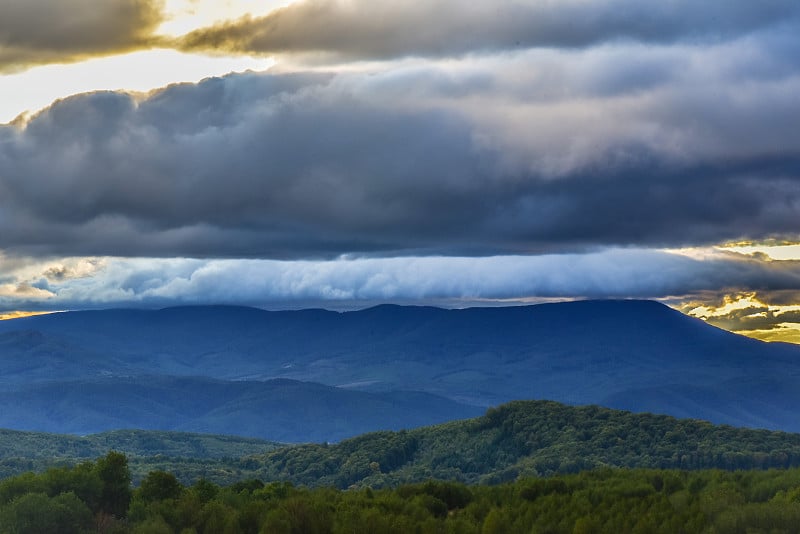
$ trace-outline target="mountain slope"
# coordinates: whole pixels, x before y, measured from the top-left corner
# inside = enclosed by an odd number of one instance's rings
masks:
[[[587,301],[519,307],[452,310],[422,307],[383,306],[347,313],[313,310],[271,312],[249,308],[216,306],[172,308],[158,311],[116,310],[64,313],[0,322],[0,383],[8,389],[58,377],[73,380],[151,375],[200,376],[223,380],[259,380],[286,378],[372,392],[422,391],[471,405],[489,406],[515,399],[549,399],[575,404],[592,404],[700,418],[720,423],[800,431],[800,346],[765,343],[726,332],[649,301]],[[242,433],[250,426],[231,427],[230,431]]]

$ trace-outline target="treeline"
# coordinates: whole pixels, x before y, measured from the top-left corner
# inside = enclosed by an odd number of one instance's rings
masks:
[[[113,452],[95,462],[87,462],[71,468],[53,468],[41,474],[28,473],[0,482],[0,532],[12,534],[70,534],[84,533],[129,534],[261,534],[418,533],[486,534],[523,532],[572,533],[767,533],[796,532],[800,521],[800,469],[759,471],[603,469],[539,479],[525,479],[493,486],[431,481],[383,489],[364,488],[348,490],[296,487],[286,482],[265,483],[254,479],[223,487],[202,479],[189,486],[182,485],[172,473],[151,471],[136,489],[132,489],[125,456]]]
[[[140,456],[163,456],[189,458],[225,458],[240,457],[276,449],[280,444],[259,439],[234,436],[151,430],[117,430],[84,436],[80,436],[0,429],[0,457],[32,460],[57,458],[62,459],[94,459],[110,450],[124,451],[127,455]]]
[[[667,416],[637,414],[594,406],[576,407],[548,401],[516,401],[491,409],[482,417],[407,431],[371,433],[333,445],[306,445],[278,449],[265,455],[248,459],[256,477],[266,480],[287,480],[296,484],[342,487],[365,485],[375,488],[416,482],[430,478],[453,480],[468,483],[502,483],[523,476],[540,477],[606,467],[673,469],[768,469],[800,466],[800,435],[716,425],[696,420],[680,420]]]
[[[179,476],[183,482],[189,483],[203,477],[212,479],[218,483],[228,484],[256,474],[238,459],[273,450],[283,445],[258,439],[232,436],[149,430],[119,430],[84,436],[76,436],[0,429],[0,479],[30,471],[40,472],[52,467],[72,466],[83,461],[92,460],[111,450],[119,451],[128,456],[133,478],[137,484],[151,470],[168,470]]]

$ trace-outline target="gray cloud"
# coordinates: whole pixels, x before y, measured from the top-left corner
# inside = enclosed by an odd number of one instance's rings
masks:
[[[797,58],[774,53],[775,42],[747,39],[710,46],[650,47],[624,43],[576,51],[538,50],[519,55],[470,58],[444,65],[409,63],[369,74],[245,74],[173,86],[144,97],[106,91],[68,98],[39,113],[26,124],[0,127],[0,247],[20,254],[296,258],[330,258],[341,254],[478,255],[533,253],[611,246],[673,246],[775,236],[796,238],[800,209],[800,157]]]
[[[686,0],[673,0],[653,3],[634,0],[613,0],[544,2],[531,0],[502,0],[463,2],[458,0],[383,2],[364,0],[341,2],[333,0],[307,0],[297,2],[259,18],[248,17],[195,31],[182,38],[177,46],[192,50],[218,50],[271,53],[318,53],[359,58],[388,58],[408,56],[436,57],[488,51],[515,50],[531,47],[583,47],[599,43],[625,40],[653,43],[684,41],[718,41],[798,22],[800,8],[793,0],[772,0],[765,2],[715,0],[699,3]]]
[[[152,34],[162,19],[160,0],[104,0],[99,2],[94,0],[4,0],[1,7],[0,26],[0,72],[14,71],[36,64],[71,61],[93,55],[105,55],[147,46],[154,38]]]

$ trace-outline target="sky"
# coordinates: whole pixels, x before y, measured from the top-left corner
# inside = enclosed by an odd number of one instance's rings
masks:
[[[662,0],[473,0],[300,0],[296,1],[196,0],[0,0],[0,319],[40,311],[217,303],[250,305],[273,309],[309,307],[348,309],[384,302],[449,306],[502,305],[594,298],[652,298],[723,328],[771,341],[800,342],[800,19],[797,0]]]

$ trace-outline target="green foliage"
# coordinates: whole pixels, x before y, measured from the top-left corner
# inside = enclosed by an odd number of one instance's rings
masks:
[[[756,471],[611,469],[607,468],[545,478],[522,478],[514,482],[496,485],[473,485],[435,480],[383,489],[345,489],[297,487],[285,482],[262,483],[253,479],[224,487],[202,479],[186,489],[171,472],[153,471],[146,476],[124,510],[116,510],[125,520],[113,518],[110,508],[120,506],[130,479],[125,457],[113,452],[93,463],[89,462],[70,468],[57,468],[38,475],[26,474],[0,483],[0,532],[48,534],[90,533],[241,534],[280,533],[294,534],[395,533],[418,532],[466,534],[533,532],[570,533],[699,533],[794,532],[800,521],[800,469]]]
[[[183,487],[173,474],[161,471],[153,471],[144,478],[135,496],[145,502],[162,501],[168,499],[175,499],[179,497],[183,491]]]
[[[82,507],[86,507],[90,517],[95,514],[123,517],[128,508],[131,494],[130,489],[131,477],[125,456],[115,452],[110,452],[95,463],[85,462],[73,467],[58,467],[52,468],[41,474],[26,473],[0,482],[0,506],[4,507],[6,513],[18,518],[29,508],[31,495],[38,495],[36,503],[48,498],[47,510],[52,512],[39,519],[43,521],[50,517],[63,517],[62,509],[66,506],[74,512],[74,501],[80,502]]]
[[[102,489],[99,500],[99,508],[109,515],[123,517],[127,510],[131,497],[131,476],[126,456],[118,452],[113,451],[98,460],[95,466],[95,471],[102,484]]]
[[[488,411],[484,417],[409,431],[372,433],[337,444],[295,446],[237,460],[157,457],[147,459],[111,452],[93,462],[53,466],[38,474],[29,472],[0,481],[0,532],[196,533],[403,533],[407,532],[480,533],[550,532],[555,533],[792,532],[800,522],[800,468],[800,435],[739,429],[645,414],[633,414],[595,407],[571,407],[549,402],[514,402]]]
[[[230,463],[234,459],[267,452],[277,448],[279,444],[251,438],[159,431],[121,430],[80,437],[76,436],[6,430],[0,429],[0,479],[32,470],[41,471],[51,467],[70,465],[96,458],[111,450],[119,451],[131,459],[131,466],[138,480],[151,470],[158,469],[158,464],[170,463],[174,458],[176,462],[191,465],[200,464],[197,470],[205,469],[212,471]],[[223,476],[220,481],[231,481]]]
[[[573,407],[546,401],[517,401],[491,409],[483,417],[401,432],[376,432],[331,445],[309,445],[281,448],[262,456],[253,472],[264,480],[289,480],[297,484],[347,487],[360,485],[382,487],[420,481],[430,478],[455,480],[467,483],[500,483],[514,480],[521,476],[543,476],[606,467],[702,469],[706,468],[737,469],[783,468],[800,465],[800,435],[713,425],[706,422],[645,414],[635,414],[593,406]]]
[[[10,534],[67,534],[88,532],[92,525],[92,514],[87,505],[83,502],[72,492],[67,492],[51,497],[43,493],[26,493],[0,509],[0,531]]]

